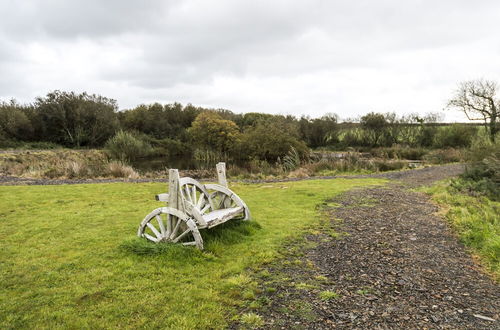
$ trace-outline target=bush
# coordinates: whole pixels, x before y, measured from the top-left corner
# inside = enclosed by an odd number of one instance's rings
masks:
[[[423,157],[424,160],[429,162],[433,164],[442,164],[462,161],[464,159],[464,155],[462,150],[451,148],[443,149],[433,150]]]
[[[465,125],[461,124],[453,124],[453,125],[442,127],[439,129],[435,137],[434,146],[440,148],[453,147],[451,148],[469,147],[474,138],[477,134],[478,130],[476,126]]]
[[[465,191],[472,195],[483,195],[488,197],[493,200],[500,200],[500,142],[492,143],[485,139],[483,140],[475,141],[467,156],[472,162],[466,166],[466,169],[459,180],[453,181],[452,186],[458,190]]]
[[[140,176],[138,174],[132,167],[125,164],[121,162],[110,162],[108,165],[108,171],[109,175],[113,177],[120,178],[136,179]]]
[[[387,171],[400,170],[406,167],[407,166],[407,162],[401,161],[374,161],[374,165],[378,171],[384,172]]]
[[[122,162],[128,162],[149,155],[151,152],[151,146],[146,142],[136,137],[132,134],[128,132],[124,131],[119,131],[116,135],[106,142],[105,148],[108,155],[112,158],[118,160]]]
[[[421,160],[428,150],[421,148],[405,148],[397,146],[389,148],[376,148],[369,151],[373,156],[382,158],[395,159],[419,160]]]
[[[300,156],[296,149],[292,146],[288,153],[283,157],[282,164],[285,170],[291,171],[294,170],[300,166],[301,161]]]
[[[278,158],[283,159],[293,147],[301,160],[308,155],[309,150],[304,142],[299,140],[293,134],[272,122],[262,122],[253,127],[250,127],[242,134],[241,143],[239,144],[236,156],[241,159],[257,159],[275,162]]]
[[[184,155],[192,153],[192,149],[190,145],[186,143],[168,138],[161,139],[157,139],[145,136],[145,141],[149,143],[152,147],[151,156],[163,156]]]

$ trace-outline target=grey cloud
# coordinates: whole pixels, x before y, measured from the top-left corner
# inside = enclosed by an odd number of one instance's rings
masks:
[[[30,37],[64,38],[87,37],[97,38],[130,32],[146,31],[154,28],[161,23],[161,18],[169,9],[172,4],[168,1],[157,0],[141,1],[129,1],[111,0],[101,1],[97,0],[75,1],[56,0],[40,1],[11,1],[0,3],[0,12],[9,14],[2,16],[1,31],[29,40]]]
[[[434,84],[437,90],[446,89],[455,80],[474,72],[481,74],[489,70],[488,63],[475,64],[487,58],[499,58],[500,48],[491,46],[491,41],[498,41],[492,25],[500,19],[500,4],[493,0],[472,1],[460,0],[433,1],[429,0],[331,1],[314,0],[280,1],[192,1],[117,1],[1,1],[0,11],[5,13],[0,24],[0,85],[11,85],[7,92],[23,95],[23,90],[44,89],[45,84],[65,89],[64,73],[54,66],[52,73],[21,52],[34,44],[49,48],[56,48],[64,59],[66,49],[72,51],[75,66],[88,65],[77,73],[82,86],[106,86],[120,102],[119,92],[124,86],[149,97],[164,97],[164,93],[172,93],[167,97],[174,100],[179,90],[186,99],[191,95],[193,100],[239,104],[249,101],[237,101],[234,95],[214,94],[213,87],[219,77],[224,77],[243,84],[258,81],[264,84],[275,79],[292,89],[301,89],[301,76],[317,77],[318,85],[330,83],[337,90],[329,95],[326,90],[319,95],[306,91],[303,97],[319,98],[315,101],[320,107],[346,99],[344,103],[334,106],[342,108],[351,96],[359,93],[355,88],[364,89],[367,94],[391,94],[392,86],[405,82],[417,88]],[[78,58],[82,40],[95,49],[93,61],[85,61],[85,53]],[[379,91],[369,90],[370,86],[388,85]],[[457,74],[457,66],[462,63],[463,74]],[[71,63],[66,63],[65,70],[73,70]],[[191,86],[192,94],[184,89],[185,84]],[[479,46],[482,52],[474,52],[473,47]],[[444,69],[451,72],[443,78]],[[316,88],[312,82],[306,88]],[[363,81],[363,76],[374,81]],[[426,73],[427,68],[432,68],[433,72]],[[289,96],[281,91],[275,94]]]

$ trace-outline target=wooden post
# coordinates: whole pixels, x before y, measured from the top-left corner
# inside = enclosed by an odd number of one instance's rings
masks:
[[[169,189],[168,206],[176,209],[180,209],[182,210],[180,203],[179,196],[179,174],[177,169],[170,169],[169,172]]]
[[[218,182],[221,186],[228,187],[226,176],[226,164],[223,162],[219,162],[216,166],[218,181]]]

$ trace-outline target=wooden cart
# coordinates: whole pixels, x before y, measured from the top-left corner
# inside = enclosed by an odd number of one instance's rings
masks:
[[[193,245],[203,250],[203,241],[198,229],[211,228],[233,219],[250,220],[250,212],[247,206],[241,198],[228,188],[225,171],[225,163],[217,163],[218,184],[203,184],[190,177],[180,178],[178,169],[170,169],[169,174],[169,192],[156,195],[156,200],[168,203],[163,207],[157,208],[147,215],[140,224],[137,235],[156,243],[165,242],[179,243],[185,245]]]

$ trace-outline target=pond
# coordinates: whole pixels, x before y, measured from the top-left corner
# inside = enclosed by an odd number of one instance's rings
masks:
[[[183,170],[208,169],[214,167],[215,168],[216,161],[212,162],[206,161],[199,161],[194,159],[189,155],[184,155],[176,156],[178,155],[168,157],[164,156],[160,157],[138,159],[131,162],[131,165],[137,170],[142,173],[147,172],[160,171],[172,168]]]
[[[138,159],[131,162],[132,167],[142,173],[148,172],[163,171],[167,169],[173,168],[181,170],[206,170],[215,169],[216,164],[221,160],[200,160],[196,159],[190,155],[177,155],[171,156],[153,157]],[[228,163],[235,164],[241,167],[245,167],[249,163],[242,161],[225,161]]]

